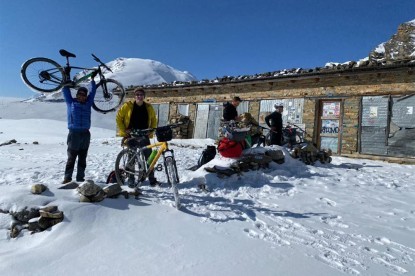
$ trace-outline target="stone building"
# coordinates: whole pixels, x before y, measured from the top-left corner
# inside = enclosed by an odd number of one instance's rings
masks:
[[[330,64],[324,68],[284,70],[251,76],[227,77],[210,81],[203,81],[196,83],[176,83],[149,87],[145,87],[147,95],[146,100],[154,105],[157,111],[160,125],[166,125],[171,118],[180,115],[188,116],[189,126],[187,133],[187,138],[209,138],[216,139],[224,103],[237,95],[244,100],[238,108],[238,113],[249,112],[260,124],[264,124],[264,117],[272,111],[274,103],[281,102],[285,107],[283,118],[284,123],[291,122],[306,130],[306,139],[314,143],[319,148],[331,149],[336,155],[374,157],[402,162],[415,162],[415,40],[415,20],[399,25],[398,31],[389,41],[380,45],[369,54],[369,58],[358,62],[350,62],[343,64]],[[127,89],[128,97],[133,92]]]
[[[166,125],[172,117],[178,114],[188,116],[190,120],[188,138],[217,138],[217,131],[222,114],[223,104],[237,94],[244,100],[238,108],[239,113],[248,112],[262,124],[264,116],[273,110],[273,103],[282,102],[285,107],[283,121],[294,123],[305,129],[307,134],[306,139],[310,140],[320,148],[330,148],[335,154],[342,155],[370,154],[379,156],[402,157],[415,157],[415,62],[389,65],[364,67],[331,69],[253,79],[222,81],[217,83],[193,84],[178,86],[146,88],[147,100],[155,106],[159,117],[159,125]]]

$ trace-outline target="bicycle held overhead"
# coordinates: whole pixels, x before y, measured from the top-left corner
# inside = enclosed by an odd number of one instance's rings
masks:
[[[97,91],[93,105],[94,110],[102,113],[106,113],[111,111],[115,111],[117,107],[121,105],[125,96],[125,90],[121,83],[113,79],[107,79],[104,74],[104,71],[112,72],[110,68],[97,57],[93,54],[91,54],[93,58],[99,65],[94,68],[79,67],[70,65],[69,58],[74,58],[77,56],[61,48],[59,52],[61,56],[66,57],[66,65],[62,66],[52,59],[41,57],[32,58],[23,63],[21,70],[21,76],[25,84],[37,91],[45,93],[49,93],[57,91],[66,86],[73,88],[78,88],[85,85],[93,74],[98,76],[99,80],[97,84]],[[71,80],[71,73],[72,69],[80,70]]]
[[[172,140],[172,129],[182,125],[180,123],[155,128],[151,128],[139,130],[131,131],[131,138],[126,139],[125,142],[126,147],[117,156],[115,164],[115,173],[118,184],[122,186],[126,180],[138,178],[138,182],[133,184],[129,182],[129,186],[138,190],[141,184],[154,170],[161,171],[163,168],[162,164],[156,165],[160,156],[163,156],[163,162],[168,184],[171,185],[175,203],[175,208],[180,209],[180,199],[177,185],[179,182],[178,174],[174,152],[168,145],[168,141]],[[155,132],[158,142],[148,145],[141,145],[141,138],[148,136],[151,132]],[[146,157],[145,150],[153,150],[148,159]]]

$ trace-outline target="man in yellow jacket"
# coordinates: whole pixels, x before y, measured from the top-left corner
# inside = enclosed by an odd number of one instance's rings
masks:
[[[117,113],[116,118],[116,122],[118,130],[118,135],[123,137],[125,139],[130,137],[131,130],[135,129],[140,130],[138,129],[157,128],[157,120],[156,115],[154,109],[151,104],[144,102],[145,96],[145,90],[138,88],[134,91],[135,100],[124,103]],[[150,138],[154,137],[152,133],[147,137],[143,137],[142,141],[140,141],[141,146],[150,145]],[[154,186],[158,184],[153,172],[149,176],[150,185]],[[134,176],[131,176],[128,180],[128,185],[131,187],[136,187]],[[145,152],[147,159],[152,150]]]

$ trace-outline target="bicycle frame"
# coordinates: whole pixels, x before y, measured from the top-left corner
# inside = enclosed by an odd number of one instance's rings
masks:
[[[92,71],[91,73],[87,74],[80,78],[75,80],[74,83],[74,84],[78,84],[90,78],[95,71],[98,71],[98,73],[100,76],[100,78],[102,78],[101,73],[99,69],[91,68],[87,68],[72,66],[68,66],[68,64],[64,69],[66,73],[67,71],[68,69],[66,68],[69,68],[69,72],[65,74],[67,74],[68,81],[69,80],[71,80],[70,73],[71,69],[76,69]]]
[[[101,60],[93,54],[92,55],[95,61],[99,63],[98,67],[96,68],[88,68],[75,66],[71,66],[69,60],[70,55],[65,55],[61,53],[62,56],[65,56],[66,60],[66,64],[64,68],[63,67],[66,77],[66,82],[71,81],[72,81],[71,78],[70,74],[72,69],[75,69],[91,71],[89,74],[87,74],[80,78],[73,81],[73,85],[75,88],[78,84],[83,82],[88,79],[96,72],[98,76],[99,74],[100,82],[103,82],[102,83],[104,98],[109,98],[110,96],[108,92],[107,86],[105,81],[101,81],[106,79],[102,71],[101,66],[105,66],[108,70],[112,72],[111,69],[101,62]]]
[[[169,150],[168,147],[168,143],[166,142],[156,142],[156,143],[148,145],[139,149],[141,151],[143,151],[145,149],[159,148],[156,155],[149,166],[147,168],[147,175],[148,177],[149,173],[153,171],[158,160],[162,154]]]

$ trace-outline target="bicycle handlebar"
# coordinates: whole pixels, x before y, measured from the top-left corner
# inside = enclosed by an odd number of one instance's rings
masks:
[[[91,54],[96,62],[97,62],[101,65],[100,66],[106,67],[105,68],[111,72],[113,71],[104,63],[96,56],[93,54]]]
[[[144,136],[149,134],[152,132],[157,131],[155,130],[160,130],[168,128],[172,129],[178,127],[183,124],[181,121],[180,123],[172,124],[164,126],[154,128],[140,129],[134,129],[131,131],[131,135],[134,136]]]

